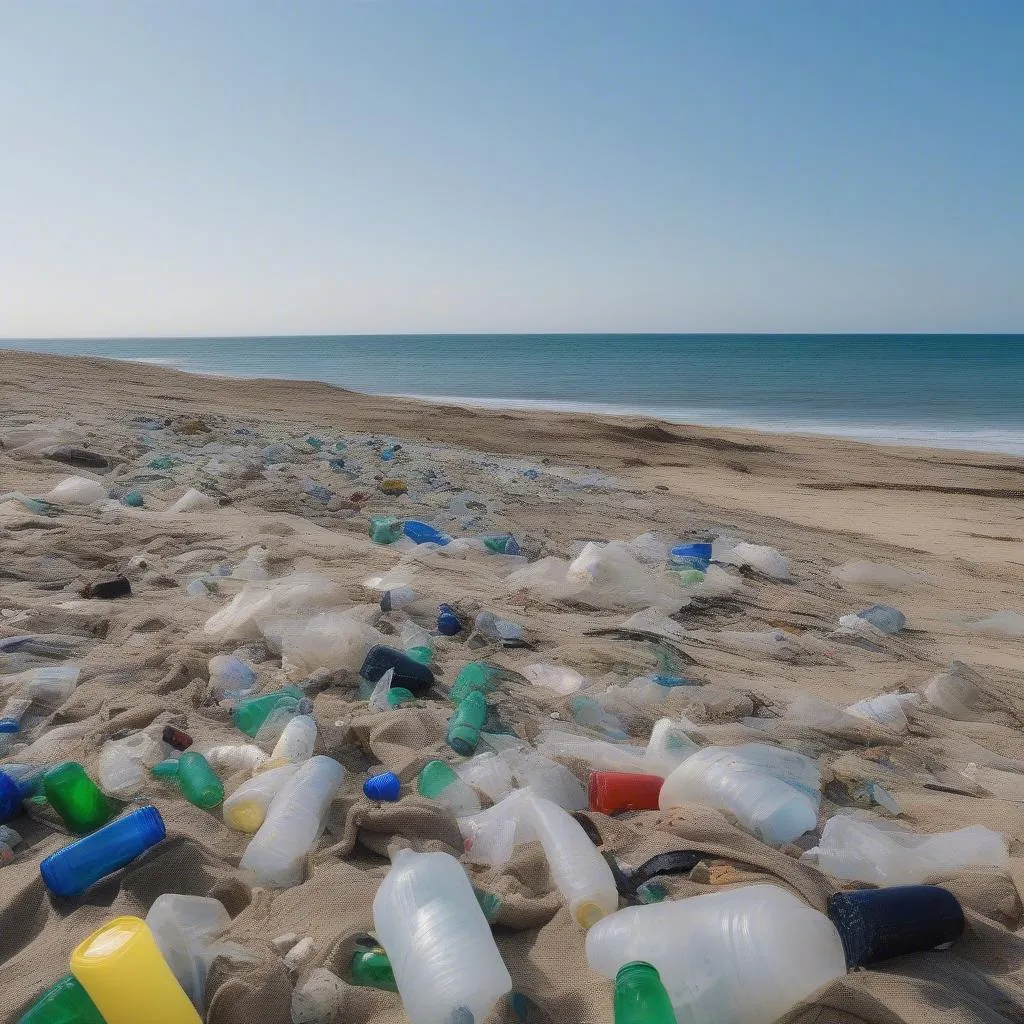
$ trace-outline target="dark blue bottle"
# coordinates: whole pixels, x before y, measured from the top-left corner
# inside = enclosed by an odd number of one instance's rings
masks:
[[[437,628],[439,633],[446,636],[453,636],[462,631],[463,627],[454,609],[449,604],[441,604],[437,624]]]
[[[8,766],[10,770],[0,771],[0,825],[17,817],[22,813],[24,800],[41,791],[41,779],[45,769],[31,766],[31,770],[23,774],[15,774],[14,769],[18,766]]]
[[[389,669],[394,669],[392,687],[404,687],[414,694],[419,694],[433,686],[435,682],[434,676],[429,667],[412,659],[399,650],[383,645],[375,645],[368,652],[360,670],[361,677],[371,682],[378,682]]]
[[[44,859],[39,866],[45,886],[56,896],[69,897],[83,893],[95,882],[129,863],[149,848],[164,839],[166,835],[164,823],[157,809],[151,806],[145,806],[109,823],[91,834],[72,843]]]

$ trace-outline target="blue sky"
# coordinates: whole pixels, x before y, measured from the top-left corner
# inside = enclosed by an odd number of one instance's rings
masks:
[[[1004,0],[281,0],[0,0],[0,337],[471,331],[1024,331],[1024,1]]]

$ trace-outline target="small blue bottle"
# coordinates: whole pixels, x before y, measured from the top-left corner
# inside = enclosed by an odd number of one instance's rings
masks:
[[[453,636],[462,631],[463,627],[454,609],[449,604],[441,604],[439,607],[439,614],[437,622],[437,629],[440,634],[446,636]]]
[[[411,520],[405,520],[403,530],[406,536],[418,544],[433,543],[444,546],[450,543],[451,538],[430,525],[421,521]]]
[[[60,897],[76,896],[84,892],[95,882],[129,863],[148,849],[164,839],[166,835],[165,825],[158,810],[151,805],[138,809],[108,824],[45,858],[39,866],[44,883],[51,893]]]

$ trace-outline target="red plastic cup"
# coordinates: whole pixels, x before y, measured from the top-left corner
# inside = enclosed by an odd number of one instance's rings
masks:
[[[597,770],[590,775],[588,793],[589,810],[610,814],[630,810],[659,810],[659,795],[664,779],[658,776],[635,773],[623,773]]]

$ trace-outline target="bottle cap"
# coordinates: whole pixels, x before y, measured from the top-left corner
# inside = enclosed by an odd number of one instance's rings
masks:
[[[391,772],[384,772],[369,778],[364,782],[363,791],[366,796],[372,800],[393,802],[399,799],[401,784],[397,776]]]
[[[840,935],[849,968],[859,967],[905,954],[934,949],[951,943],[960,937],[965,927],[965,917],[960,903],[952,893],[938,886],[908,885],[869,890],[839,892],[828,898],[827,913]]]

